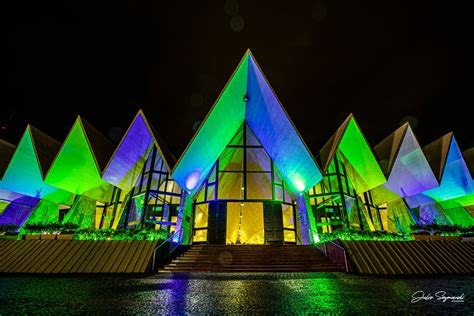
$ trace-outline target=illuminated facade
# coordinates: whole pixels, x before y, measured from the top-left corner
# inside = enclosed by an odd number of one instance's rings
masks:
[[[406,123],[372,149],[353,115],[349,116],[320,150],[309,150],[249,50],[242,59],[191,141],[177,161],[142,111],[138,112],[121,141],[116,147],[81,117],[77,118],[62,145],[32,126],[28,126],[17,147],[0,140],[0,224],[73,223],[84,229],[151,228],[167,230],[183,243],[256,244],[311,243],[315,235],[344,228],[366,231],[408,232],[411,224],[437,223],[442,224],[473,225],[474,185],[473,177],[474,148],[461,152],[452,132],[422,148],[411,127]]]

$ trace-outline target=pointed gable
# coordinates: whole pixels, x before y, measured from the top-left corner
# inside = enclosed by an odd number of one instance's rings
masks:
[[[34,127],[30,125],[29,129],[34,147],[42,175],[46,174],[55,156],[59,150],[61,145],[58,141]]]
[[[391,170],[394,165],[397,158],[403,141],[405,136],[408,129],[411,129],[408,122],[407,122],[387,137],[374,147],[374,151],[377,157],[381,167],[386,177],[389,177]]]
[[[176,165],[173,171],[173,178],[184,188],[193,193],[200,186],[218,158],[245,120],[253,130],[279,169],[283,177],[295,192],[301,192],[318,182],[322,177],[318,167],[314,160],[255,61],[253,55],[247,51],[210,111]]]
[[[43,173],[49,166],[51,159],[50,157],[55,155],[58,146],[58,142],[32,126],[28,125],[18,145],[2,180],[0,187],[3,189],[37,198],[42,198],[54,202],[66,204],[71,203],[71,194],[51,185],[44,183]]]
[[[321,150],[320,155],[324,173],[326,173],[334,157],[340,152],[342,160],[346,167],[347,172],[356,189],[360,192],[364,192],[384,183],[386,180],[379,163],[366,139],[352,114],[349,116],[338,129],[328,142]]]
[[[9,143],[4,140],[0,139],[0,180],[2,179],[5,172],[12,158],[16,148],[14,145]]]
[[[312,155],[283,107],[277,97],[251,53],[250,52],[248,76],[247,91],[246,121],[257,137],[279,170],[286,183],[296,192],[306,191],[322,179],[321,173]]]
[[[245,103],[244,98],[246,94],[248,69],[248,54],[245,54],[231,77],[192,139],[178,161],[172,173],[175,180],[186,190],[193,192],[199,187],[226,146],[237,131],[244,120],[245,114]]]
[[[382,166],[387,166],[386,173],[388,180],[382,186],[401,197],[411,196],[433,188],[438,186],[437,180],[433,173],[431,168],[410,126],[407,122],[375,147],[374,150]]]
[[[50,168],[46,177],[46,182],[72,193],[82,195],[101,201],[108,199],[112,189],[112,186],[101,178],[101,171],[100,166],[112,146],[101,134],[86,123],[85,125],[79,116],[75,122]]]
[[[452,132],[443,136],[422,148],[425,156],[429,163],[438,181],[441,181],[442,176],[452,138],[453,134]]]
[[[437,201],[443,201],[460,197],[474,193],[474,183],[472,177],[461,152],[454,137],[453,133],[449,133],[423,148],[428,160],[432,162],[432,167],[436,172],[440,172],[440,186],[427,191],[426,190],[423,194]]]
[[[170,152],[162,140],[147,120],[143,112],[140,110],[135,117],[127,131],[123,137],[119,145],[116,149],[103,173],[103,179],[112,184],[129,192],[136,182],[143,168],[147,158],[154,145],[157,149],[169,171],[174,162],[174,157]]]
[[[114,147],[112,143],[102,134],[94,127],[90,124],[84,119],[80,118],[84,132],[87,137],[88,142],[92,153],[97,164],[99,170],[102,171],[105,167],[112,154],[114,151]]]
[[[474,180],[474,147],[469,149],[468,149],[463,152],[463,156],[467,166],[471,174],[471,176]]]

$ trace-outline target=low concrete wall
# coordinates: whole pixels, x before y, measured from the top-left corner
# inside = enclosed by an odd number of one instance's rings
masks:
[[[474,249],[474,243],[469,242],[449,241],[342,241],[341,243],[345,249],[349,260],[355,272],[367,274],[379,274],[388,275],[401,274],[474,273],[473,259]]]
[[[90,241],[68,240],[0,240],[0,273],[144,273],[150,271],[153,253],[158,243],[157,241]]]

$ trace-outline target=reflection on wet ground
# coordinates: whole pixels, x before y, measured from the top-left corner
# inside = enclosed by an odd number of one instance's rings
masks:
[[[474,276],[419,276],[385,277],[351,275],[342,273],[229,273],[223,274],[195,273],[193,274],[178,274],[107,276],[92,275],[70,276],[12,276],[4,275],[0,277],[0,315],[41,313],[49,314],[104,313],[190,314],[243,313],[295,314],[318,313],[343,314],[379,314],[396,313],[405,314],[454,313],[467,314],[474,311]],[[434,293],[445,290],[445,296],[459,296],[464,294],[464,302],[457,302],[437,300]],[[424,291],[426,299],[411,304],[412,296],[417,291]],[[429,299],[428,293],[434,298]]]

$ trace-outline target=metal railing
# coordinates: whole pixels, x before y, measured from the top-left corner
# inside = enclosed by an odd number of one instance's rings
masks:
[[[352,270],[347,257],[346,250],[342,246],[331,240],[332,241],[327,241],[320,243],[314,243],[314,246],[321,250],[328,259],[335,263],[344,268],[346,272],[351,272]],[[310,230],[313,235],[320,235],[312,230],[311,230]]]
[[[173,242],[173,238],[178,235],[178,239],[182,230],[180,229],[178,230],[173,232],[166,240],[161,243],[155,248],[153,253],[152,268],[152,272],[155,272],[157,268],[157,264],[156,260],[158,251],[162,255],[163,261],[165,261],[169,259],[173,253],[178,247],[182,245],[182,242],[179,241]],[[192,238],[192,234],[191,233],[187,241],[186,245],[190,244]]]
[[[170,257],[172,253],[176,250],[180,243],[179,241],[175,243],[174,244],[173,239],[175,236],[179,236],[181,229],[180,230],[174,231],[166,240],[161,243],[154,249],[153,256],[152,267],[152,271],[155,272],[156,268],[156,262],[157,252],[162,250],[165,255],[166,259]],[[167,252],[166,247],[169,247]]]

